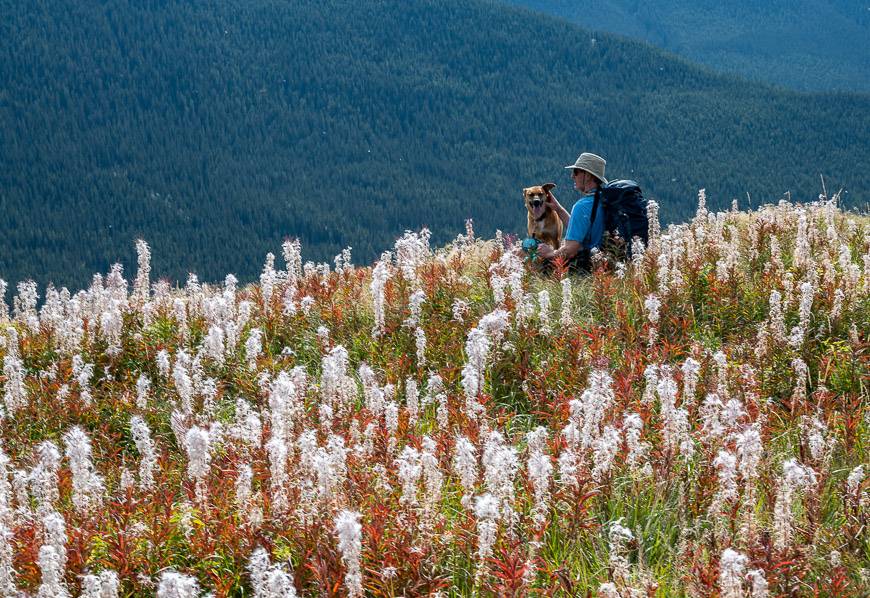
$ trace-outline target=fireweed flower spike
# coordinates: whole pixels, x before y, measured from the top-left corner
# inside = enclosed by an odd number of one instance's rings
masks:
[[[499,513],[498,499],[491,494],[487,493],[475,498],[474,512],[477,520],[478,540],[478,549],[477,553],[478,567],[476,579],[480,580],[486,571],[486,563],[491,554],[497,537]]]
[[[15,522],[15,514],[12,508],[12,487],[9,481],[9,458],[0,447],[0,595],[12,596],[18,593],[15,584],[15,572],[13,566],[13,526]]]
[[[59,500],[58,479],[58,472],[60,465],[61,455],[56,445],[50,441],[44,441],[35,449],[39,460],[30,474],[30,486],[34,497],[37,503],[37,513],[43,516],[53,511],[53,505]]]
[[[6,281],[0,278],[0,322],[7,320],[9,316],[8,305],[6,304],[5,297],[7,291],[8,285]]]
[[[200,588],[199,584],[195,578],[171,570],[167,570],[161,574],[157,591],[157,598],[198,598],[200,594]]]
[[[561,327],[566,331],[573,324],[572,305],[572,286],[570,278],[567,277],[561,280],[562,296],[560,323]]]
[[[453,469],[458,476],[464,491],[462,499],[462,504],[468,509],[478,477],[477,448],[466,438],[461,436],[456,439],[454,458],[453,461]]]
[[[372,278],[370,286],[372,296],[375,319],[375,325],[372,334],[377,337],[383,334],[385,329],[385,290],[387,282],[391,276],[389,268],[390,258],[382,256],[382,258],[375,267],[372,273]]]
[[[140,456],[139,479],[139,485],[144,491],[154,487],[154,469],[156,465],[157,456],[154,444],[151,438],[150,430],[145,421],[140,416],[133,416],[130,421],[131,433]]]
[[[81,513],[88,513],[91,508],[100,506],[104,490],[103,478],[96,471],[91,458],[92,450],[90,440],[80,427],[74,427],[64,435],[65,451],[72,474],[72,501],[77,510]]]
[[[188,458],[188,476],[195,481],[197,503],[203,504],[207,496],[206,478],[210,470],[211,458],[210,436],[209,431],[194,425],[185,434],[185,446]]]
[[[418,327],[415,331],[415,342],[417,363],[418,367],[426,366],[426,347],[427,341],[424,329]]]
[[[53,546],[49,545],[43,545],[39,551],[38,563],[42,573],[42,582],[36,594],[37,598],[66,598],[71,596],[63,579],[64,569],[65,564]]]
[[[27,404],[28,394],[24,381],[26,376],[24,365],[17,352],[18,338],[15,328],[9,328],[9,338],[7,342],[7,353],[3,359],[3,373],[6,379],[4,393],[5,415],[12,415]]]
[[[99,575],[84,575],[82,578],[82,584],[83,592],[80,598],[118,598],[119,594],[120,581],[117,574],[111,570],[102,570]]]
[[[335,532],[338,537],[338,544],[345,570],[345,585],[349,597],[354,598],[363,595],[362,575],[361,566],[362,527],[359,522],[361,513],[344,510],[335,517]]]
[[[791,543],[794,529],[793,518],[793,507],[797,492],[810,489],[815,485],[817,480],[815,472],[810,468],[799,463],[794,459],[790,459],[782,464],[783,473],[779,481],[774,511],[773,532],[773,544],[775,549],[783,550],[789,547]]]
[[[247,567],[254,591],[254,598],[296,598],[296,592],[292,576],[286,572],[278,565],[271,564],[268,553],[261,547],[257,547],[251,555]]]
[[[536,525],[541,525],[546,521],[550,497],[550,492],[549,488],[553,470],[553,465],[550,457],[546,452],[547,428],[540,426],[526,434],[528,448],[527,469],[529,478],[531,479],[534,491],[534,501],[532,511],[533,518]]]
[[[140,239],[136,241],[136,247],[138,263],[138,269],[136,278],[134,282],[133,298],[136,302],[143,303],[149,300],[150,292],[150,274],[151,268],[150,263],[151,255],[150,248],[144,240]]]
[[[612,577],[617,587],[625,587],[629,586],[630,566],[627,557],[628,550],[626,545],[634,539],[634,534],[627,528],[622,525],[622,518],[610,523],[607,531],[610,549],[609,554],[609,563],[612,573]]]
[[[719,585],[722,598],[742,598],[746,595],[743,590],[743,581],[745,577],[745,568],[749,558],[729,548],[723,551],[720,560],[720,564]]]

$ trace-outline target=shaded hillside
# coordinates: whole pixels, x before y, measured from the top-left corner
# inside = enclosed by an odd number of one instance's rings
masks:
[[[667,0],[648,3],[631,0],[507,0],[507,2],[565,18],[590,29],[605,31],[643,40],[719,70],[798,89],[823,91],[838,90],[870,92],[870,12],[865,3],[852,0],[779,0],[775,1],[739,0],[725,3],[712,0]]]
[[[263,255],[288,235],[302,238],[305,259],[328,259],[349,244],[357,261],[369,261],[406,228],[431,227],[435,244],[461,232],[465,218],[474,218],[479,233],[521,232],[525,225],[519,190],[532,182],[555,179],[561,199],[571,199],[570,182],[561,167],[585,148],[607,156],[609,176],[635,176],[661,204],[664,219],[681,219],[693,212],[698,187],[706,187],[713,206],[730,202],[731,196],[775,200],[787,189],[818,190],[818,172],[825,172],[831,187],[846,186],[852,197],[867,197],[870,175],[857,165],[870,163],[870,99],[854,95],[798,95],[713,76],[644,45],[589,33],[572,25],[487,2],[281,2],[253,0],[208,4],[166,1],[94,3],[0,1],[0,231],[0,276],[13,283],[24,277],[78,286],[116,260],[133,263],[133,240],[141,235],[152,245],[154,274],[183,279],[190,270],[211,281],[233,270],[243,281],[256,277]]]

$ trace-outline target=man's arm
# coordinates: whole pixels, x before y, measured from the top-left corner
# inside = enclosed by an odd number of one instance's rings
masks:
[[[538,245],[538,254],[541,258],[550,260],[560,258],[566,261],[570,260],[576,256],[580,249],[580,243],[572,240],[567,240],[559,249],[554,251],[549,245],[545,244]]]
[[[562,222],[563,227],[567,228],[570,217],[569,212],[560,204],[549,189],[546,193],[546,205],[549,205],[556,213]]]

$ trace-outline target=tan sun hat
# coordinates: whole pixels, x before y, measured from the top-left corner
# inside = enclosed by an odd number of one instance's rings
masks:
[[[564,167],[567,169],[580,169],[594,176],[601,182],[605,184],[609,181],[604,177],[605,173],[606,160],[596,154],[588,153],[582,153],[577,159],[575,164]]]

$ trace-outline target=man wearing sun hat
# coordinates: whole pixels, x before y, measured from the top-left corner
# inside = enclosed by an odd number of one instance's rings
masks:
[[[560,249],[554,251],[549,245],[541,244],[537,250],[537,255],[545,259],[561,258],[567,262],[580,258],[582,268],[589,270],[588,255],[590,250],[601,246],[604,228],[604,219],[600,202],[591,228],[592,212],[594,204],[595,193],[602,185],[607,183],[605,176],[606,161],[601,157],[592,153],[582,153],[574,164],[564,167],[570,170],[575,189],[583,196],[576,201],[570,213],[562,206],[551,192],[547,193],[546,203],[555,210],[562,221],[565,229],[565,242]]]

